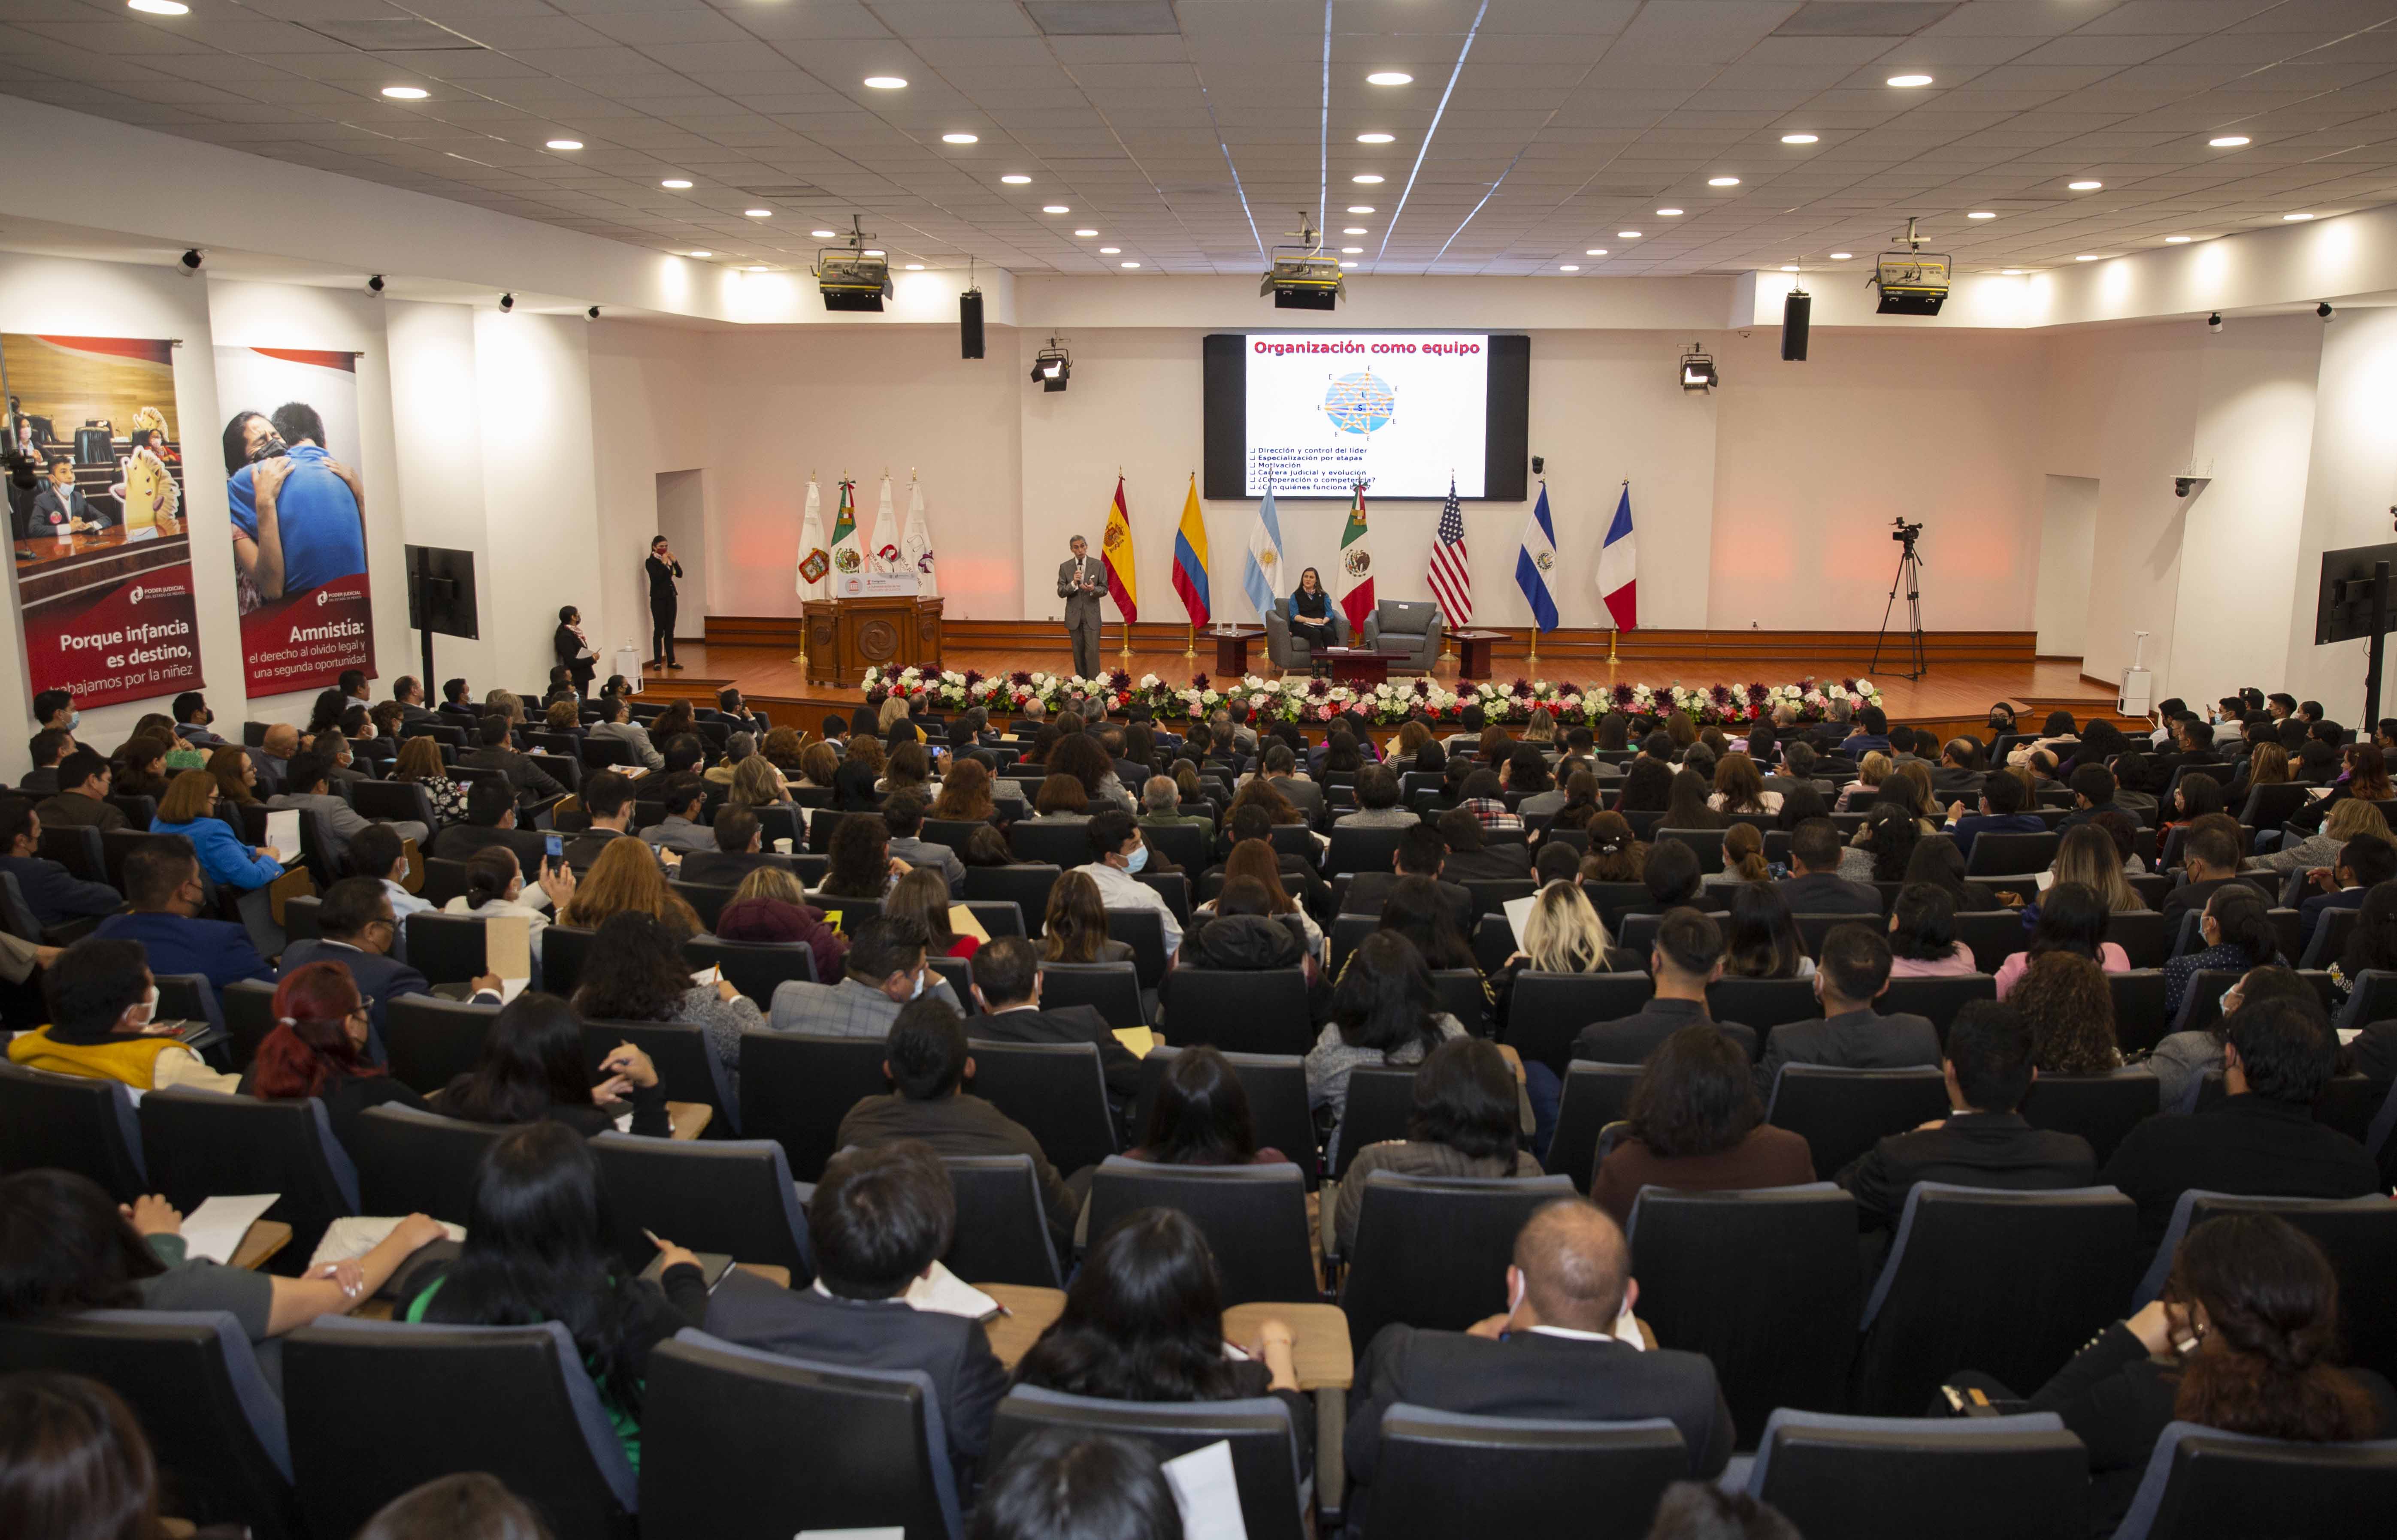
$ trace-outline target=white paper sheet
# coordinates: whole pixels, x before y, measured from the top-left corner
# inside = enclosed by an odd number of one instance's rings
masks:
[[[963,1281],[942,1264],[935,1262],[930,1274],[912,1282],[903,1297],[910,1308],[922,1311],[957,1315],[974,1320],[984,1320],[996,1314],[1000,1309],[997,1299]]]
[[[301,856],[300,812],[295,809],[269,811],[266,817],[266,843],[275,851],[277,861],[288,865]]]
[[[399,1216],[365,1216],[350,1215],[338,1217],[330,1223],[310,1260],[310,1266],[360,1258],[383,1241],[401,1221]],[[462,1243],[467,1234],[462,1226],[441,1221],[449,1240]]]
[[[1174,1494],[1183,1521],[1185,1540],[1248,1540],[1228,1440],[1220,1440],[1163,1463],[1162,1471]]]
[[[1520,950],[1525,947],[1525,934],[1529,917],[1537,898],[1535,895],[1506,900],[1502,907],[1511,930],[1515,946]]]
[[[210,1196],[184,1218],[181,1228],[188,1257],[205,1257],[220,1264],[229,1264],[252,1224],[279,1200],[278,1192],[259,1195]]]
[[[705,968],[692,971],[690,976],[695,986],[714,988],[721,979],[721,971],[718,965],[711,965]]]

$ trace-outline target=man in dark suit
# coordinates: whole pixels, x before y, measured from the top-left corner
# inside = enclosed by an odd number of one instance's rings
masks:
[[[2324,1013],[2313,999],[2277,997],[2243,1004],[2224,1023],[2224,1100],[2201,1113],[2151,1117],[2129,1131],[2099,1177],[2137,1201],[2143,1238],[2150,1246],[2162,1241],[2180,1195],[2189,1189],[2283,1196],[2344,1198],[2377,1193],[2385,1188],[2375,1162],[2353,1138],[2314,1120],[2311,1106],[2333,1071],[2339,1045]]]
[[[1107,583],[1100,564],[1090,558],[1086,538],[1078,534],[1069,540],[1070,558],[1059,567],[1056,589],[1057,596],[1065,601],[1065,621],[1072,648],[1076,673],[1083,678],[1095,677],[1100,671],[1101,600],[1107,592]]]
[[[633,779],[617,772],[602,771],[586,777],[579,798],[590,821],[589,830],[565,843],[564,856],[579,875],[586,871],[611,840],[631,837],[629,824],[635,811],[636,796]]]
[[[2309,876],[2315,884],[2328,889],[2306,898],[2300,906],[2303,928],[2299,958],[2311,946],[2328,909],[2360,909],[2366,893],[2377,884],[2397,877],[2397,847],[2377,837],[2362,836],[2342,845],[2337,866],[2327,872],[2318,870]]]
[[[80,747],[58,764],[60,791],[40,803],[38,809],[45,828],[93,827],[104,831],[126,830],[128,823],[123,812],[106,800],[112,790],[113,777],[109,761],[96,750]]]
[[[45,727],[35,733],[29,741],[28,750],[33,767],[19,784],[21,790],[46,798],[60,792],[60,766],[64,758],[78,747],[70,734],[56,727]]]
[[[398,931],[394,909],[379,877],[361,876],[340,879],[326,890],[318,909],[319,937],[292,942],[283,953],[278,979],[313,962],[334,962],[347,968],[368,1009],[371,1032],[366,1054],[372,1063],[383,1063],[382,1033],[389,1001],[401,996],[433,993],[432,985],[421,972],[389,954],[397,942]],[[501,982],[496,975],[487,974],[473,980],[473,1000],[496,1004],[501,1001]]]
[[[2117,810],[2114,801],[2119,785],[2112,772],[2103,763],[2089,763],[2077,765],[2068,783],[2074,795],[2074,808],[2058,822],[2058,830],[2067,830],[2090,822],[2102,813]]]
[[[1780,1067],[1791,1063],[1873,1069],[1935,1067],[1942,1061],[1939,1037],[1929,1020],[1916,1015],[1880,1015],[1872,1004],[1888,986],[1893,956],[1880,929],[1860,922],[1834,926],[1824,940],[1814,983],[1825,1018],[1784,1024],[1774,1030],[1756,1072],[1760,1094],[1769,1102]]]
[[[403,675],[395,681],[392,697],[401,705],[403,723],[437,720],[435,712],[426,707],[422,683],[412,676]]]
[[[1985,832],[2044,832],[2045,820],[2023,808],[2029,793],[2023,781],[2013,774],[2001,771],[1980,777],[1975,792],[1949,803],[1945,828],[1967,863],[1976,836]],[[1966,812],[1967,803],[1977,798],[1978,812]]]
[[[1453,883],[1528,878],[1533,875],[1533,858],[1529,846],[1522,843],[1488,843],[1480,822],[1472,809],[1453,807],[1440,816],[1436,828],[1447,850],[1441,868],[1443,878]]]
[[[1977,740],[1966,736],[1947,741],[1941,750],[1937,764],[1932,773],[1935,790],[1942,797],[1968,797],[1978,794],[1986,777],[1987,767],[1985,755]]]
[[[762,824],[752,809],[728,805],[718,810],[711,829],[716,849],[685,855],[677,874],[681,882],[720,886],[737,886],[755,869],[778,864],[775,857],[762,853]]]
[[[1878,918],[1883,913],[1879,889],[1838,876],[1843,845],[1836,824],[1827,817],[1802,819],[1791,834],[1791,875],[1779,883],[1779,892],[1793,914],[1855,914]]]
[[[1358,1401],[1348,1421],[1345,1448],[1352,1520],[1361,1518],[1380,1465],[1383,1415],[1399,1402],[1453,1413],[1517,1418],[1604,1421],[1668,1417],[1681,1432],[1691,1477],[1709,1480],[1724,1468],[1734,1446],[1734,1429],[1711,1363],[1701,1354],[1661,1348],[1642,1352],[1615,1338],[1638,1296],[1627,1243],[1613,1219],[1583,1199],[1567,1197],[1537,1209],[1517,1237],[1506,1279],[1509,1309],[1460,1333],[1391,1324],[1378,1332],[1357,1368]]]
[[[485,716],[477,725],[479,746],[461,757],[460,763],[471,767],[502,770],[516,791],[518,806],[529,815],[545,801],[564,795],[566,789],[525,754],[512,747],[509,720],[497,712]]]
[[[1680,1028],[1710,1020],[1706,988],[1722,975],[1723,937],[1714,919],[1693,908],[1680,907],[1667,910],[1659,923],[1649,962],[1655,994],[1642,1009],[1628,1016],[1586,1026],[1574,1039],[1570,1052],[1573,1059],[1616,1065],[1644,1063],[1649,1054]],[[1734,1023],[1717,1023],[1717,1029],[1738,1044],[1752,1065],[1757,1057],[1757,1035],[1751,1028]]]
[[[2095,1180],[2096,1162],[2090,1144],[2080,1135],[2032,1128],[2015,1110],[2036,1077],[2031,1029],[2017,1007],[1991,1001],[1975,1001],[1960,1010],[1948,1034],[1943,1063],[1952,1112],[1949,1118],[1882,1138],[1834,1178],[1855,1198],[1861,1228],[1895,1230],[1913,1185],[1925,1181],[2007,1190],[2041,1190],[2089,1186]]]
[[[1323,790],[1318,783],[1298,777],[1296,757],[1287,743],[1277,742],[1264,750],[1260,774],[1297,809],[1310,826],[1319,824],[1323,819],[1327,805]]]
[[[197,918],[206,900],[205,882],[189,840],[180,835],[156,838],[127,854],[122,877],[132,906],[131,912],[108,916],[93,932],[96,936],[141,942],[154,974],[203,974],[219,991],[240,980],[272,981],[275,972],[257,952],[243,923]]]
[[[983,943],[971,959],[972,995],[981,1012],[969,1024],[972,1038],[1003,1042],[1034,1043],[1089,1043],[1096,1046],[1108,1100],[1118,1114],[1135,1099],[1140,1086],[1140,1060],[1127,1051],[1094,1007],[1081,1004],[1044,1010],[1039,1003],[1041,978],[1032,944],[1021,936],[1003,936]]]
[[[25,905],[40,926],[47,928],[109,914],[123,907],[123,897],[106,883],[77,878],[60,862],[40,856],[41,818],[33,803],[21,797],[0,802],[0,871],[15,878]]]
[[[1419,823],[1403,832],[1389,872],[1359,871],[1352,875],[1340,906],[1341,913],[1379,915],[1399,881],[1408,876],[1433,878],[1461,933],[1471,934],[1474,905],[1469,889],[1444,878],[1447,845],[1437,828]]]
[[[2182,840],[2181,849],[2184,881],[2166,896],[2161,908],[2168,937],[2177,937],[2185,914],[2203,911],[2216,891],[2243,879],[2238,876],[2243,836],[2235,820],[2226,814],[2211,814],[2197,818]]]
[[[498,780],[477,779],[468,788],[466,822],[447,827],[435,836],[428,856],[462,862],[488,845],[504,845],[514,850],[526,871],[537,871],[545,855],[547,836],[540,831],[517,828],[516,790]]]
[[[987,1447],[995,1407],[1007,1389],[1007,1371],[992,1351],[982,1323],[959,1315],[916,1308],[905,1298],[910,1286],[931,1276],[954,1232],[956,1210],[951,1182],[935,1151],[917,1141],[900,1141],[878,1148],[845,1150],[831,1160],[808,1205],[808,1229],[818,1274],[811,1289],[784,1289],[738,1270],[727,1275],[710,1298],[704,1330],[741,1346],[804,1360],[869,1370],[922,1372],[931,1379],[960,1493]]]
[[[47,485],[33,499],[27,515],[27,538],[55,538],[60,532],[71,534],[106,529],[115,522],[110,513],[89,500],[76,485],[74,461],[60,456],[50,460]]]

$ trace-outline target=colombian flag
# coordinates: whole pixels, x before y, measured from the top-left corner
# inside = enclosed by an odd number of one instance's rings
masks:
[[[1119,474],[1103,538],[1103,554],[1110,592],[1125,623],[1136,622],[1136,584],[1132,541],[1122,478]]]
[[[1175,546],[1172,585],[1184,602],[1190,624],[1197,627],[1210,622],[1209,554],[1206,532],[1193,473],[1178,529]]]

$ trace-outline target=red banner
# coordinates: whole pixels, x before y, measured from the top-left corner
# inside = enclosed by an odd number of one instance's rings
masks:
[[[359,572],[241,617],[241,630],[249,694],[256,696],[333,687],[341,670],[358,669],[374,675],[375,660],[368,576]]]
[[[22,622],[33,690],[66,689],[81,707],[145,698],[199,687],[203,684],[187,542],[179,538],[170,542],[179,561],[148,568],[120,581],[104,580],[74,595],[26,604]]]

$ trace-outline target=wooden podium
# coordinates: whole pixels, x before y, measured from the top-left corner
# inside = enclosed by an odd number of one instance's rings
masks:
[[[891,670],[911,665],[937,670],[942,666],[943,601],[937,597],[863,595],[845,599],[806,601],[803,605],[807,683],[853,688],[860,684],[865,668],[874,664]]]

